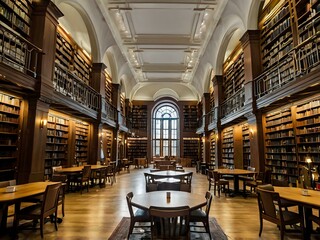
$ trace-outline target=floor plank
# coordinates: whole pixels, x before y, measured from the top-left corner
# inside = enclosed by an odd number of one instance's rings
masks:
[[[124,171],[117,175],[117,182],[111,186],[109,184],[104,188],[95,187],[90,189],[88,194],[85,190],[82,195],[78,192],[74,193],[68,193],[66,196],[65,217],[56,232],[52,224],[47,223],[44,229],[45,239],[75,239],[79,240],[86,239],[108,239],[108,238],[123,216],[129,216],[125,196],[130,191],[136,194],[145,192],[144,171],[150,171],[147,169],[134,169],[133,166],[129,174]],[[279,232],[275,225],[265,221],[262,237],[258,237],[259,227],[259,222],[257,200],[255,197],[242,198],[242,196],[232,197],[225,197],[223,193],[220,198],[214,196],[211,208],[210,215],[216,218],[219,224],[230,239],[240,240],[243,239],[249,240],[264,239],[280,239]],[[195,172],[194,168],[187,169],[194,171],[192,182],[192,192],[205,195],[208,188],[206,176]],[[40,231],[23,230],[19,232],[19,239],[40,239]],[[302,239],[298,236],[286,236],[285,239]],[[320,239],[315,237],[312,239]]]

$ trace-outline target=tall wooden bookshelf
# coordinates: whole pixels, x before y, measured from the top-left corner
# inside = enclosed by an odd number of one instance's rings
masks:
[[[8,28],[14,30],[14,35],[10,31],[2,30],[0,34],[0,52],[2,56],[1,61],[6,64],[12,67],[21,72],[25,72],[26,63],[27,59],[28,51],[29,50],[24,41],[15,35],[20,35],[26,39],[30,39],[29,35],[30,33],[30,29],[31,19],[30,21],[32,7],[31,6],[32,2],[29,0],[18,0],[14,1],[8,0],[4,0],[0,2],[0,17],[2,28],[4,29]]]
[[[92,71],[92,62],[91,58],[61,27],[58,27],[57,33],[56,57],[55,61],[59,66],[68,71],[74,75],[87,85],[89,85],[90,81],[90,75]],[[64,78],[67,76],[59,76]]]
[[[224,129],[222,133],[222,165],[227,168],[234,168],[234,129],[233,127],[229,127],[229,128]]]
[[[132,160],[135,158],[142,158],[147,157],[147,143],[148,139],[143,137],[131,137],[127,139],[128,153],[128,158]]]
[[[18,165],[18,150],[20,135],[20,122],[21,108],[22,100],[16,97],[0,92],[0,155],[0,181],[15,179],[16,170]]]
[[[90,125],[88,123],[77,121],[75,127],[76,127],[75,132],[75,161],[81,164],[82,165],[88,162],[88,158],[89,130]]]
[[[132,105],[131,114],[132,128],[136,129],[145,130],[147,129],[148,118],[148,114],[147,105]]]
[[[108,103],[112,104],[113,96],[112,79],[111,77],[105,69],[105,80],[106,78],[105,87],[105,98]]]
[[[223,68],[223,83],[224,95],[223,99],[225,100],[230,98],[236,94],[240,89],[244,88],[244,58],[243,51],[240,45],[238,45],[233,51],[224,63]]]
[[[263,69],[265,70],[271,67],[275,64],[278,64],[282,57],[285,57],[289,51],[293,48],[292,21],[290,17],[289,1],[283,0],[279,1],[271,1],[266,7],[263,13],[260,17],[260,21],[259,25],[261,32],[261,39],[262,61]],[[282,70],[287,71],[290,69],[289,66],[284,66]]]
[[[305,161],[307,157],[310,157],[314,165],[319,167],[320,163],[320,143],[319,145],[320,139],[320,97],[315,99],[308,102],[297,105],[296,110],[296,130],[298,153],[298,158],[299,164],[305,165]]]
[[[217,166],[216,165],[216,135],[214,131],[212,131],[210,135],[210,164]]]
[[[44,176],[45,174],[45,179],[49,179],[52,174],[52,166],[66,166],[68,163],[68,150],[69,128],[69,119],[64,118],[49,114],[48,118],[47,127],[47,141],[46,146],[45,165]]]
[[[265,142],[266,148],[266,166],[272,169],[273,174],[273,178],[283,180],[287,180],[292,183],[295,183],[298,175],[297,169],[298,169],[297,163],[295,137],[293,124],[292,117],[291,108],[286,108],[269,113],[265,116],[266,122]]]
[[[30,20],[31,12],[31,7],[32,1],[30,0],[18,0],[14,1],[8,0],[2,0],[0,3],[0,18],[2,22],[6,24],[13,29],[18,32],[23,36],[28,38],[30,33],[30,29],[31,19]]]
[[[248,123],[246,123],[242,125],[242,133],[243,151],[243,169],[247,169],[248,166],[251,166],[250,141],[250,131]]]
[[[189,158],[196,162],[197,161],[199,160],[199,151],[201,151],[200,141],[199,138],[183,138],[183,157],[185,158]]]
[[[196,105],[184,105],[183,108],[184,130],[185,131],[195,131],[198,127],[198,109]]]

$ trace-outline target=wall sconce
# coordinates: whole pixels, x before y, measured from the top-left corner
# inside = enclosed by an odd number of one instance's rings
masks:
[[[40,122],[40,127],[41,129],[45,127],[47,124],[47,120],[43,119],[41,119]]]

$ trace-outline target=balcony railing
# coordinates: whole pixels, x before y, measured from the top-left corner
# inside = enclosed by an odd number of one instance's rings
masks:
[[[118,112],[116,108],[117,107],[115,107],[109,103],[110,102],[105,101],[105,111],[108,119],[109,119],[116,122],[117,120],[117,116]]]
[[[27,74],[35,78],[36,78],[37,74],[37,67],[39,54],[42,54],[42,50],[37,47],[21,36],[17,33],[0,22],[0,57],[1,57],[0,61],[5,64],[19,71]]]
[[[86,84],[79,78],[68,70],[63,67],[57,63],[55,63],[55,75],[53,81],[54,90],[73,100],[93,110],[97,111],[100,107],[100,95],[92,88]]]
[[[306,41],[292,49],[278,64],[262,74],[257,78],[255,80],[255,94],[257,99],[274,91],[284,86],[288,83],[291,82],[297,78],[303,76],[307,74],[320,64],[320,41],[319,43],[320,32]]]
[[[223,102],[221,106],[221,116],[222,118],[241,109],[244,105],[245,99],[245,95],[244,88],[238,90],[234,95]]]
[[[217,107],[214,107],[210,112],[209,111],[207,115],[208,117],[208,124],[212,124],[216,122],[217,122]]]

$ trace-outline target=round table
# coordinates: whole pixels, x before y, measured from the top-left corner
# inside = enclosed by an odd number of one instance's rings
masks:
[[[189,206],[190,208],[194,208],[206,202],[205,194],[201,195],[187,192],[177,191],[152,191],[154,192],[149,192],[141,194],[136,194],[132,199],[132,204],[137,206],[141,208],[148,209],[152,206],[155,207],[162,207],[173,208],[185,206]],[[170,198],[167,198],[167,192],[171,193],[170,194]]]

